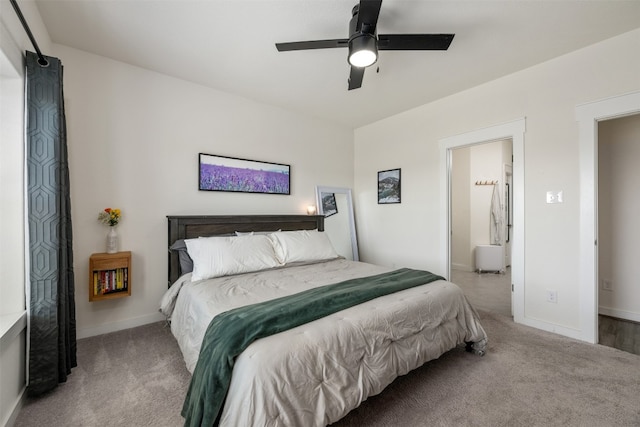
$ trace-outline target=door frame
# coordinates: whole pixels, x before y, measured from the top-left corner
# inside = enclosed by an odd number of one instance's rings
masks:
[[[513,167],[511,163],[505,163],[503,166],[503,187],[502,195],[504,199],[504,207],[503,211],[504,215],[504,229],[502,241],[505,247],[504,266],[511,265],[511,240],[510,236],[511,234],[510,225],[513,219],[513,202],[512,204],[513,193],[512,189],[513,183]]]
[[[580,189],[580,273],[579,288],[580,300],[580,321],[581,337],[585,342],[598,343],[598,247],[597,243],[598,229],[597,217],[598,205],[598,122],[623,117],[640,113],[640,92],[635,92],[585,104],[578,105],[575,110],[575,115],[579,130]]]
[[[476,145],[506,139],[512,139],[513,157],[513,225],[512,262],[511,274],[512,286],[512,309],[515,322],[522,323],[524,319],[524,176],[524,135],[526,128],[526,118],[521,118],[510,122],[445,138],[439,141],[440,153],[441,199],[441,251],[444,255],[443,264],[439,271],[444,271],[447,279],[451,279],[451,189],[452,149]]]

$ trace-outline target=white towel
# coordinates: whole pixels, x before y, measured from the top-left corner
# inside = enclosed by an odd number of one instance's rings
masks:
[[[497,184],[494,185],[491,203],[490,226],[490,239],[492,245],[501,245],[501,234],[503,221],[502,220],[502,211],[500,201],[499,192]]]

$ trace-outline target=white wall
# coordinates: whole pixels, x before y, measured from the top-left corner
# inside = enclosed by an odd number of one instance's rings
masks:
[[[315,186],[319,184],[343,187],[353,187],[353,163],[352,130],[305,117],[277,108],[256,103],[242,98],[56,44],[55,52],[65,67],[65,97],[67,118],[76,283],[76,304],[78,336],[83,337],[134,326],[161,319],[157,306],[167,287],[167,215],[305,213],[308,205],[315,205]],[[198,191],[198,156],[199,152],[287,164],[291,165],[291,195],[232,193]],[[122,220],[118,228],[121,250],[132,250],[132,297],[88,303],[88,261],[91,253],[104,252],[107,227],[97,221],[98,212],[107,207],[122,209]]]
[[[638,245],[640,238],[640,229],[637,225],[640,208],[640,198],[637,190],[640,186],[640,170],[637,163],[640,158],[640,115],[599,122],[598,129],[599,162],[598,167],[598,237],[599,259],[599,309],[600,313],[640,322],[640,293],[637,285],[640,274],[640,265],[637,261]],[[611,290],[604,289],[603,279],[611,282]]]
[[[525,318],[549,330],[580,331],[579,256],[579,163],[578,128],[574,115],[576,105],[640,89],[640,55],[633,55],[640,43],[640,30],[636,30],[545,63],[358,129],[355,133],[355,192],[362,260],[370,262],[424,268],[440,274],[445,274],[445,254],[440,253],[441,243],[440,171],[438,141],[444,138],[526,117],[524,181],[525,231]],[[389,206],[375,204],[375,172],[400,166],[403,171],[403,204]],[[564,190],[564,204],[546,204],[545,195],[547,190]],[[558,303],[546,302],[546,290],[557,290]]]

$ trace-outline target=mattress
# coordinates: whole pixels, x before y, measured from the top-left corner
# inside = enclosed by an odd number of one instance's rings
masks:
[[[368,397],[379,393],[398,376],[403,375],[462,343],[473,342],[481,349],[486,343],[486,335],[475,312],[458,286],[448,281],[440,280],[431,283],[384,296],[275,335],[256,340],[237,358],[220,422],[222,426],[283,425],[325,426],[339,420]],[[339,259],[330,261],[295,266],[192,282],[188,274],[182,277],[166,292],[161,309],[171,319],[171,329],[183,353],[187,369],[192,373],[197,361],[201,343],[208,325],[214,316],[230,309],[293,294],[309,289],[359,277],[365,277],[391,271],[387,268],[364,263]]]

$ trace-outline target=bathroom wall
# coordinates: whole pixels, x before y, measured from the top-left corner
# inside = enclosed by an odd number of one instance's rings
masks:
[[[502,212],[505,204],[503,174],[504,165],[511,162],[511,140],[502,140],[495,142],[460,148],[453,151],[452,172],[452,268],[467,271],[472,271],[476,270],[474,250],[477,245],[486,245],[491,244],[490,232],[491,220],[491,203],[494,185],[477,185],[487,181],[495,181],[499,184],[495,186],[498,191]],[[503,229],[500,240],[504,242],[505,234]]]

